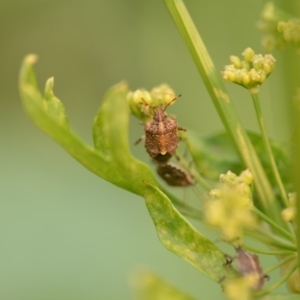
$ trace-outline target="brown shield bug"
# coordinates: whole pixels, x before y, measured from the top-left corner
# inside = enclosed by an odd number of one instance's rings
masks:
[[[257,279],[256,283],[253,287],[253,290],[257,291],[262,289],[264,285],[266,280],[269,280],[269,276],[265,274],[264,273],[262,268],[260,264],[258,256],[254,254],[248,252],[239,247],[236,248],[237,255],[235,257],[231,258],[228,256],[226,257],[231,259],[229,260],[228,259],[228,264],[231,264],[233,259],[234,261],[235,259],[239,273],[243,276],[249,275],[251,274],[256,275]]]
[[[157,167],[157,172],[159,176],[171,186],[178,186],[183,187],[192,185],[196,184],[192,176],[178,165],[172,163],[168,163],[166,164],[158,164]]]
[[[150,106],[144,101],[143,103],[148,106],[153,110],[153,117],[151,121],[145,124],[144,128],[145,134],[145,146],[146,150],[151,157],[158,163],[165,163],[174,155],[176,150],[178,146],[179,139],[178,132],[180,130],[185,131],[186,129],[178,126],[178,124],[175,120],[171,118],[166,115],[165,111],[169,105],[177,99],[180,95],[173,99],[166,105],[159,108]]]

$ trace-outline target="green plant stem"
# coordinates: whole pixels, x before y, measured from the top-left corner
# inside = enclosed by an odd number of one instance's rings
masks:
[[[265,213],[283,227],[288,228],[287,224],[283,221],[281,217],[279,205],[276,201],[271,185],[245,130],[242,125],[232,104],[219,73],[216,69],[202,40],[182,0],[164,0],[175,23],[182,37],[188,48],[197,68],[208,91],[219,115],[229,135],[232,139],[243,161],[252,173],[255,179],[255,187],[261,204]]]
[[[281,260],[276,264],[269,268],[264,271],[264,273],[268,274],[277,269],[291,260],[295,258],[295,255],[291,255]]]
[[[285,255],[294,253],[294,251],[288,250],[277,250],[279,251],[273,250],[266,250],[258,249],[244,244],[240,247],[242,248],[250,251],[256,253],[267,255],[276,255],[280,256],[281,255]]]
[[[292,251],[294,252],[298,250],[297,249],[296,246],[281,238],[276,235],[275,235],[270,232],[263,231],[262,228],[260,231],[259,229],[255,231],[257,232],[246,230],[244,230],[245,235],[246,235],[255,239],[267,245],[273,246],[279,248]]]
[[[254,293],[256,297],[257,296],[262,296],[269,293],[271,291],[278,287],[286,281],[292,274],[297,268],[298,266],[296,262],[290,269],[288,272],[286,272],[284,276],[280,278],[280,280],[275,283],[267,288],[266,288],[259,292]]]
[[[254,105],[258,123],[259,125],[264,144],[265,144],[265,149],[269,158],[271,164],[271,168],[277,184],[279,189],[280,194],[285,206],[288,207],[288,198],[282,181],[275,161],[269,141],[266,130],[261,110],[258,93],[256,92],[250,92]]]
[[[296,241],[296,240],[295,236],[291,234],[291,233],[287,231],[283,228],[281,227],[271,219],[258,209],[254,206],[253,209],[256,214],[263,220],[276,230],[276,231],[289,240],[295,243]]]
[[[192,176],[206,191],[210,191],[212,188],[202,176],[193,168],[189,166],[189,164],[181,153],[180,154],[178,150],[176,153],[176,155],[179,160],[181,165],[182,165],[184,169],[188,170],[189,172]]]

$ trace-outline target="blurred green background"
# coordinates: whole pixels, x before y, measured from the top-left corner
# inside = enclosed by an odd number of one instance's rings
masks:
[[[132,271],[140,265],[147,267],[177,286],[195,296],[205,295],[204,299],[217,299],[222,293],[220,288],[182,260],[169,252],[159,243],[154,227],[141,198],[119,189],[90,173],[69,156],[49,138],[36,128],[23,111],[17,89],[18,73],[22,58],[29,53],[36,53],[40,57],[36,68],[41,88],[48,77],[55,76],[55,94],[64,102],[72,126],[84,140],[92,144],[91,131],[93,118],[107,89],[121,80],[126,80],[132,89],[143,87],[149,89],[161,83],[167,83],[184,96],[169,110],[175,115],[182,126],[206,134],[223,128],[189,54],[178,33],[162,0],[85,0],[1,0],[0,21],[0,77],[0,134],[1,138],[0,233],[1,238],[0,255],[0,299],[5,300],[62,299],[132,299],[128,279]],[[265,1],[244,0],[211,1],[191,0],[186,3],[219,71],[228,63],[230,54],[238,55],[249,46],[261,53],[260,34],[254,27]],[[267,119],[268,132],[273,136],[285,137],[285,128],[277,124],[282,115],[282,107],[278,101],[282,92],[280,72],[274,73],[262,89],[263,109]],[[250,98],[242,88],[226,84],[246,128],[257,130]],[[131,144],[142,134],[143,129],[137,120],[132,119],[130,140]],[[135,155],[149,162],[144,146],[132,147]],[[177,195],[183,199],[183,193],[180,189]],[[276,91],[270,89],[276,85]]]

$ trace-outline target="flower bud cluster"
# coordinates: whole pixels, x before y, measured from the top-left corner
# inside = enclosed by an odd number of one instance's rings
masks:
[[[253,284],[254,286],[257,281],[257,276],[255,273],[251,273],[246,275],[242,277],[239,277],[226,281],[224,285],[224,291],[228,300],[249,300],[253,299],[252,296],[252,290]]]
[[[295,219],[296,213],[296,194],[294,193],[290,193],[288,196],[288,202],[289,206],[282,211],[282,216],[283,220],[287,222],[291,222]]]
[[[275,7],[273,3],[267,3],[265,6],[261,15],[261,21],[257,22],[257,26],[260,31],[264,33],[262,44],[265,50],[269,52],[275,49],[283,49],[287,45],[291,43],[296,49],[299,54],[300,52],[300,20],[295,18],[280,10],[279,8]]]
[[[252,212],[252,196],[251,185],[253,180],[253,176],[249,170],[245,170],[238,176],[230,171],[225,174],[220,175],[220,184],[218,188],[210,191],[208,198],[205,204],[205,216],[206,222],[210,225],[220,229],[222,238],[223,239],[229,242],[235,242],[241,240],[243,228],[251,228],[256,222],[255,218]]]
[[[246,48],[242,54],[243,56],[243,60],[236,56],[231,56],[230,58],[231,64],[226,66],[224,71],[222,73],[224,79],[229,82],[233,82],[237,84],[241,85],[248,89],[252,89],[258,87],[264,82],[274,69],[276,60],[271,54],[261,55],[262,54],[257,54],[250,48]]]
[[[135,91],[130,91],[127,95],[127,100],[132,114],[136,116],[139,119],[143,121],[148,121],[152,118],[153,112],[153,108],[159,108],[164,106],[170,104],[172,105],[171,101],[176,97],[174,90],[170,88],[167,84],[162,84],[153,88],[150,92],[144,89],[139,89]]]
[[[279,21],[277,27],[278,32],[281,33],[283,38],[285,42],[289,43],[290,42],[296,48],[297,52],[299,52],[300,54],[300,20],[296,19],[290,19],[292,20],[284,21]]]

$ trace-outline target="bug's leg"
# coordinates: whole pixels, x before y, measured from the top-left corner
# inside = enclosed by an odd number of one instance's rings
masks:
[[[163,111],[165,111],[169,105],[179,98],[180,96],[181,98],[181,94],[179,94],[179,95],[172,99],[168,104],[164,106]]]
[[[183,127],[178,127],[178,130],[181,131],[186,131],[187,129]]]
[[[139,144],[141,141],[145,139],[145,135],[141,136],[134,144],[135,145]]]
[[[226,261],[224,264],[224,266],[230,266],[234,259],[235,258],[227,254],[224,254]]]
[[[270,276],[266,274],[264,274],[263,278],[267,281],[271,280],[270,279]]]

